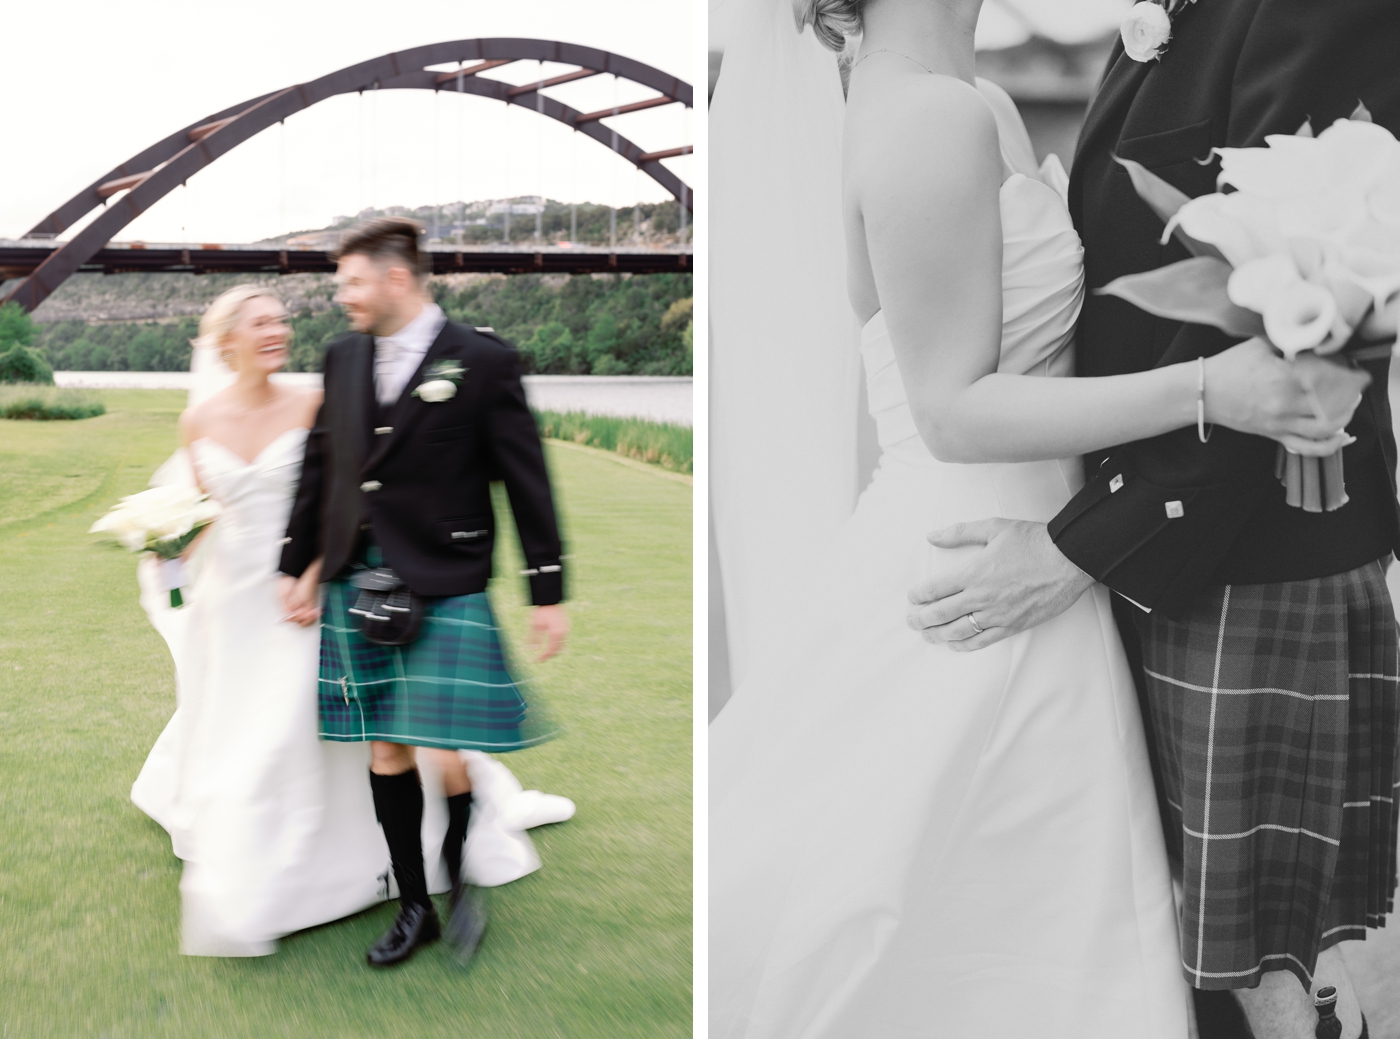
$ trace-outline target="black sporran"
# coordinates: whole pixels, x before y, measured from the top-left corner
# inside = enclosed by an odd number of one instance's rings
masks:
[[[359,617],[361,631],[367,641],[378,645],[399,646],[413,642],[419,635],[426,611],[426,605],[423,599],[410,591],[394,571],[386,567],[354,571],[350,577],[350,583],[360,591],[357,601],[348,612]]]

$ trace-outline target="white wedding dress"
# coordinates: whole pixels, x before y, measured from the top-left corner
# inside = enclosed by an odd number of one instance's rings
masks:
[[[198,565],[186,608],[171,611],[150,560],[141,566],[142,604],[172,649],[177,673],[177,710],[157,741],[133,787],[131,800],[170,832],[175,853],[186,862],[182,880],[182,951],[190,955],[241,956],[269,954],[281,935],[350,915],[396,894],[385,841],[375,816],[368,777],[369,745],[319,741],[316,697],[320,628],[285,623],[275,581],[282,540],[298,481],[307,431],[299,428],[286,431],[249,463],[213,439],[197,439],[189,452],[204,486],[224,510],[198,549]],[[572,816],[572,802],[532,791],[527,799],[505,766],[483,754],[468,753],[474,788],[474,813],[464,856],[467,881],[489,886],[515,880],[540,864],[524,828]],[[419,763],[425,789],[424,845],[432,892],[447,890],[447,874],[437,853],[447,827],[439,774],[425,760]],[[160,480],[189,467],[183,451],[171,460]]]
[[[881,314],[862,330],[861,347],[881,451],[877,472],[842,532],[819,558],[788,559],[789,567],[820,568],[820,594],[799,609],[808,634],[742,683],[710,729],[710,1033],[725,1039],[1137,1038],[1182,1039],[1187,1033],[1187,994],[1180,972],[1173,900],[1139,710],[1105,590],[1096,586],[1059,618],[979,652],[959,654],[925,642],[906,626],[907,592],[920,578],[955,565],[965,552],[931,548],[925,534],[954,522],[997,516],[1046,522],[1065,504],[1083,480],[1077,461],[960,465],[934,460],[917,433]],[[1072,333],[1083,292],[1081,249],[1062,197],[1043,179],[1013,173],[1001,189],[1004,318],[1000,371],[1049,377],[1072,375]]]

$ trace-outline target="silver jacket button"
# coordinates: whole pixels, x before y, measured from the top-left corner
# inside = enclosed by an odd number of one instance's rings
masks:
[[[368,492],[377,491],[381,489],[382,485],[379,481],[372,480],[361,483],[360,487],[361,491]]]

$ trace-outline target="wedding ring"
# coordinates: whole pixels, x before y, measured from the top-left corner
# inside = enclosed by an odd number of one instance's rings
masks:
[[[974,634],[979,635],[983,633],[985,629],[979,625],[972,613],[965,615],[967,620],[970,622],[974,630]]]

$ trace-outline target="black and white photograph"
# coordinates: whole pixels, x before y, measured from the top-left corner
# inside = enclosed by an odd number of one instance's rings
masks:
[[[708,1031],[714,1039],[855,1039],[974,1036],[1317,1039],[1400,1036],[1400,943],[1387,925],[1396,887],[1397,633],[1391,568],[1400,537],[1390,372],[1400,306],[1400,9],[1387,0],[711,0],[709,29],[708,336]]]

